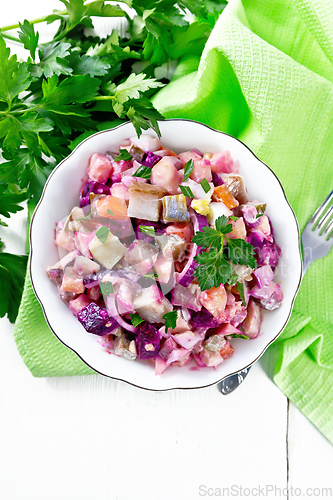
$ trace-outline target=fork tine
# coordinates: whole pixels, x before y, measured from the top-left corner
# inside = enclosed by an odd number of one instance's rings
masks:
[[[320,218],[323,213],[333,198],[333,190],[324,201],[318,208],[313,215],[310,220],[311,223],[316,223]]]
[[[327,237],[332,230],[333,228],[333,220],[332,220],[325,229],[323,234]],[[330,236],[331,238],[333,234],[331,234]]]
[[[332,216],[333,210],[333,204],[324,216],[320,221],[317,226],[317,230],[318,228],[319,230],[329,221],[331,214]]]

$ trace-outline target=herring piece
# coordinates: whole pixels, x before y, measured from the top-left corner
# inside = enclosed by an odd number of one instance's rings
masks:
[[[168,236],[165,234],[155,237],[156,241],[160,248],[162,252],[165,259],[169,261],[180,261],[184,260],[185,254],[186,244],[183,238],[175,234]]]
[[[224,182],[226,187],[229,191],[240,204],[244,204],[248,201],[245,188],[244,179],[241,175],[234,173],[227,174],[220,174]]]
[[[183,222],[189,222],[190,218],[190,215],[187,209],[186,198],[183,194],[178,195],[164,196],[162,200],[163,210],[163,218],[164,222],[176,222],[174,221]]]
[[[137,353],[135,344],[134,340],[130,341],[125,337],[124,333],[121,333],[121,335],[116,336],[115,340],[113,345],[115,354],[123,357],[128,360],[133,361],[137,358]]]
[[[161,201],[162,197],[166,194],[166,190],[162,188],[141,182],[132,182],[132,184],[128,187],[129,197],[128,216],[157,222],[159,220],[162,206]]]
[[[140,315],[143,319],[150,323],[164,323],[163,317],[165,313],[171,312],[173,308],[171,304],[166,297],[162,294],[157,285],[153,285],[148,288],[143,289],[140,293],[135,296],[134,301],[134,305],[135,309]]]
[[[110,269],[114,267],[117,262],[125,255],[127,249],[120,241],[118,237],[116,237],[110,231],[104,244],[95,236],[91,243],[89,245],[89,249],[94,258],[104,266],[105,268]]]

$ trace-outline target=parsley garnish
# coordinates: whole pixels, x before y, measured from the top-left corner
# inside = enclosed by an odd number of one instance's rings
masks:
[[[100,241],[103,245],[105,243],[108,237],[109,233],[110,232],[108,227],[104,226],[101,226],[96,232],[96,236]]]
[[[258,213],[256,216],[256,219],[260,218],[263,214],[262,213]]]
[[[113,212],[109,209],[107,209],[107,213],[111,216],[114,216]]]
[[[136,327],[141,323],[144,321],[138,314],[130,314],[131,322],[134,327]]]
[[[194,258],[199,265],[195,271],[195,276],[198,279],[201,290],[205,290],[225,283],[234,284],[236,280],[234,270],[229,260],[235,264],[239,264],[248,266],[254,269],[257,265],[254,255],[254,250],[253,246],[241,239],[236,239],[228,238],[226,235],[232,231],[232,224],[228,223],[228,218],[224,215],[217,218],[215,222],[216,229],[209,227],[205,227],[193,236],[192,241],[201,247],[208,248],[208,252],[202,252]],[[228,251],[228,261],[224,251]],[[224,243],[227,243],[227,247],[224,247]]]
[[[141,165],[132,176],[135,177],[139,177],[150,180],[151,172],[151,168]]]
[[[184,177],[182,182],[185,182],[189,178],[193,171],[194,164],[193,159],[190,159],[189,161],[185,163],[184,170]]]
[[[210,191],[211,187],[208,182],[206,178],[204,178],[200,183],[206,194]]]
[[[108,281],[104,282],[100,281],[99,284],[101,293],[104,295],[108,296],[113,293],[114,293],[114,288],[112,283]]]
[[[151,237],[154,237],[155,235],[155,228],[152,226],[148,226],[140,225],[139,227],[141,232]]]
[[[125,149],[119,149],[119,155],[117,155],[114,159],[114,161],[119,162],[117,161],[125,160],[123,161],[128,161],[132,160],[132,157],[129,152]]]
[[[244,306],[246,307],[246,303],[244,295],[244,287],[243,283],[239,282],[237,282],[237,287],[243,306]]]
[[[227,335],[227,337],[236,338],[249,340],[249,337],[245,336],[247,335],[232,333],[234,334]]]
[[[230,219],[235,222],[239,219],[239,217],[233,216],[229,216],[229,220]]]
[[[170,312],[163,315],[162,319],[165,319],[165,332],[166,334],[169,328],[172,329],[176,328],[177,319],[178,315],[177,310],[174,310]]]
[[[188,197],[194,198],[194,196],[191,189],[189,188],[191,187],[186,186],[182,186],[180,185],[179,187],[184,195]]]

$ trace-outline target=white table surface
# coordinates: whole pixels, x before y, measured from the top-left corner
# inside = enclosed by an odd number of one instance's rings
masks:
[[[287,498],[287,485],[290,498],[297,496],[324,498],[333,498],[333,447],[287,399],[267,376],[261,360],[253,367],[247,379],[239,389],[227,397],[223,397],[216,386],[192,391],[149,392],[99,376],[36,379],[29,372],[17,351],[13,337],[13,326],[4,317],[0,322],[0,500],[192,500],[204,497],[246,497]],[[39,17],[62,5],[58,0],[13,0],[9,2],[1,1],[1,26]],[[11,216],[9,229],[0,227],[0,236],[6,244],[6,252],[24,253],[25,225],[25,211]],[[44,40],[49,34],[51,29],[45,25],[38,25]],[[14,44],[10,44],[13,50],[23,54]]]

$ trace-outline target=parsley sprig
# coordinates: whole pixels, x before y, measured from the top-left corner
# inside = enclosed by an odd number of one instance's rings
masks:
[[[152,127],[159,136],[158,120],[164,119],[151,102],[152,95],[171,79],[173,73],[165,68],[190,56],[198,59],[221,11],[227,4],[227,0],[205,0],[184,2],[125,0],[119,5],[112,5],[106,0],[61,0],[63,6],[46,16],[0,28],[0,147],[2,155],[0,167],[0,225],[5,226],[7,215],[20,209],[22,200],[27,199],[29,219],[41,195],[45,183],[53,168],[69,154],[82,140],[99,131],[115,127],[127,120],[131,120],[138,135]],[[6,247],[0,239],[0,282],[10,285],[10,295],[6,285],[0,296],[0,318],[6,314],[14,322],[22,291],[26,257],[2,253]],[[114,29],[106,39],[85,34],[86,27],[92,28],[95,17],[106,18],[125,18],[128,26],[124,33]],[[42,22],[59,24],[53,38],[41,44],[37,26]],[[20,43],[28,51],[25,61],[18,60],[6,44],[6,39]],[[122,4],[131,6],[136,15],[128,15]],[[149,172],[145,170],[136,174],[149,179]],[[144,67],[144,73],[133,66]]]
[[[218,287],[219,285],[234,281],[234,269],[231,263],[244,265],[255,269],[257,265],[254,255],[254,250],[253,246],[241,239],[234,239],[226,237],[232,230],[232,224],[229,223],[227,217],[223,215],[217,218],[215,222],[216,229],[209,227],[205,227],[200,231],[196,232],[191,240],[198,245],[209,250],[203,251],[194,258],[199,265],[195,271],[195,277],[198,279],[201,290],[206,290],[213,287]]]

